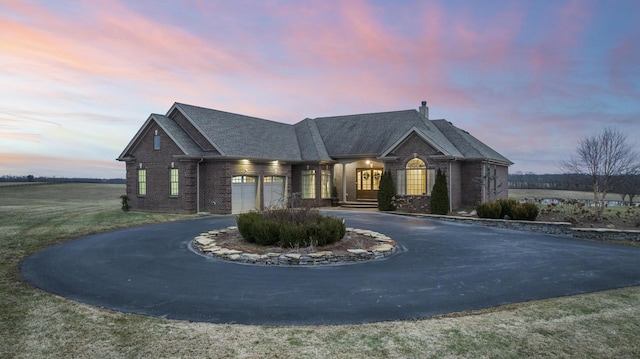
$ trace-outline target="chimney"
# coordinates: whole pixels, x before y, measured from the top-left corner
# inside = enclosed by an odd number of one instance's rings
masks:
[[[422,101],[421,105],[419,109],[420,114],[421,114],[427,119],[429,119],[429,109],[427,105],[427,101]]]

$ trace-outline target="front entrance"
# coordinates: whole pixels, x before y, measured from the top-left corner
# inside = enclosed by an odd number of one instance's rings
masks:
[[[382,168],[357,168],[356,171],[356,177],[357,181],[356,188],[356,200],[367,199],[372,199],[377,200],[377,195],[379,188],[380,180],[382,176],[383,170]]]

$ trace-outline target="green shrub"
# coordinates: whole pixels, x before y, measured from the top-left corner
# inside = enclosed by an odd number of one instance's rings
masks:
[[[390,171],[385,171],[382,176],[380,181],[379,188],[377,196],[378,206],[379,211],[391,211],[395,210],[395,206],[393,204],[393,198],[396,194],[392,175]]]
[[[262,221],[264,217],[260,213],[255,211],[250,211],[252,212],[243,213],[237,216],[237,224],[238,230],[244,240],[250,243],[256,243],[256,236],[258,231],[258,227]]]
[[[436,214],[445,215],[449,213],[449,196],[448,192],[446,175],[438,168],[437,172],[434,185],[431,194],[430,204],[431,206],[431,213]]]
[[[346,232],[346,228],[342,220],[336,217],[322,215],[319,211],[310,209],[273,209],[261,213],[254,211],[240,214],[237,219],[238,230],[245,241],[262,245],[271,245],[278,244],[283,247],[304,247],[312,245],[323,246],[336,242],[343,238]]]
[[[501,208],[500,219],[504,219],[507,215],[509,218],[513,218],[513,209],[520,203],[516,200],[511,198],[507,199],[499,199],[495,202],[499,204]]]
[[[126,195],[122,195],[120,196],[121,200],[121,207],[122,211],[127,212],[129,211],[131,207],[130,208],[129,201],[129,197]]]
[[[512,218],[515,220],[524,220],[535,221],[539,213],[539,209],[537,205],[533,203],[518,203],[513,209],[513,214]]]
[[[485,218],[500,219],[501,209],[502,211],[501,205],[496,202],[484,202],[478,204],[476,208],[477,213],[480,218]]]
[[[303,247],[308,246],[307,242],[308,238],[307,229],[304,225],[292,223],[281,224],[279,231],[280,243],[281,247]]]

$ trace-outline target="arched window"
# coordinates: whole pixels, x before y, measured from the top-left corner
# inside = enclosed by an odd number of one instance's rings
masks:
[[[427,174],[425,162],[418,158],[414,158],[407,163],[406,168],[406,195],[421,195],[426,194],[427,190]]]

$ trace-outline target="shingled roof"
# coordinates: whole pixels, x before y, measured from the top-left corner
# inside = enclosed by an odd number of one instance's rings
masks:
[[[128,151],[134,144],[149,121],[156,121],[181,149],[185,156],[194,157],[245,158],[247,159],[278,160],[293,162],[330,162],[340,158],[371,157],[378,157],[388,152],[409,134],[415,132],[439,150],[443,156],[449,156],[461,160],[491,160],[509,165],[513,163],[465,131],[444,120],[429,120],[415,110],[410,110],[305,119],[293,125],[227,112],[179,103],[175,103],[166,115],[153,114],[126,148],[118,160],[124,160]],[[184,129],[170,117],[177,109],[189,122],[216,151],[207,151]]]

